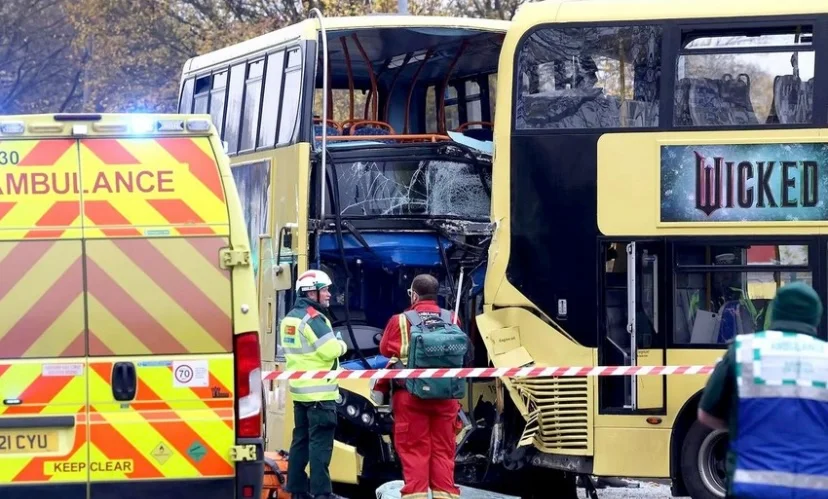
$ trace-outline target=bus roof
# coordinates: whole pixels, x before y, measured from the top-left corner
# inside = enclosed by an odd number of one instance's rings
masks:
[[[828,13],[828,2],[824,0],[797,0],[788,2],[777,0],[546,0],[538,2],[528,3],[521,6],[513,18],[513,22],[519,31],[524,31],[532,26],[545,23],[618,21],[641,20],[710,18],[735,17],[753,17],[808,14],[813,13]]]
[[[427,28],[466,29],[499,32],[506,32],[510,25],[509,21],[440,16],[387,15],[367,15],[365,16],[337,17],[324,18],[324,26],[329,35],[334,31],[386,28]],[[320,26],[315,17],[221,49],[191,58],[184,64],[184,74],[196,72],[240,58],[259,53],[295,40],[315,38]]]

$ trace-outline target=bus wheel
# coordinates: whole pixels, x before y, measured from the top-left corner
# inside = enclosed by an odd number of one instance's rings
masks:
[[[714,430],[696,421],[692,425],[685,438],[682,446],[681,461],[681,472],[687,490],[693,499],[712,499],[725,497],[726,470],[726,456],[728,448],[728,435],[726,430]]]

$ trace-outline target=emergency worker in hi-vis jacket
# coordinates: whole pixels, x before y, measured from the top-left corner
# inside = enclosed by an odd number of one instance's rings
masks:
[[[340,497],[333,494],[329,468],[332,456],[337,417],[335,402],[340,392],[337,379],[289,380],[289,389],[293,400],[294,414],[294,428],[289,455],[288,476],[286,489],[294,499],[324,499]],[[286,358],[286,369],[302,371],[317,370],[339,370],[339,358],[347,352],[347,344],[335,335],[329,320],[321,311],[329,306],[331,279],[326,273],[318,270],[310,270],[300,275],[296,283],[297,300],[291,311],[282,319],[280,327],[280,343]],[[310,481],[304,470],[310,462]]]
[[[769,329],[753,333],[737,335],[712,373],[699,403],[698,420],[715,429],[728,430],[730,439],[726,465],[727,498],[828,497],[828,372],[828,344],[817,337],[823,306],[820,297],[811,286],[799,281],[780,288],[771,304]]]

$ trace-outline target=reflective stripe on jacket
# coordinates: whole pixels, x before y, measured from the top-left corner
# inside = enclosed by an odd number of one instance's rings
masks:
[[[828,497],[828,373],[828,343],[809,335],[790,332],[764,331],[757,333],[737,336],[735,341],[738,406],[736,435],[731,437],[731,446],[736,458],[731,490],[736,498],[783,498]]]
[[[317,310],[318,304],[306,298],[299,298],[294,307],[282,320],[280,326],[280,344],[285,355],[287,370],[337,370],[339,366],[338,358],[347,352],[347,346],[343,341],[336,338],[329,320]],[[289,380],[289,388],[294,401],[305,402],[336,400],[338,396],[338,380],[312,379],[310,380]]]

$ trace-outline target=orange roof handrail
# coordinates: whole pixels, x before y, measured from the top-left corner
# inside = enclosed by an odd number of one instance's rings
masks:
[[[368,100],[372,105],[373,114],[372,117],[376,121],[378,112],[377,105],[377,82],[372,67],[371,62],[357,36],[355,32],[350,36],[352,36],[357,46],[357,48],[361,54],[367,66],[371,82],[372,90]]]
[[[428,61],[433,54],[435,48],[430,48],[423,59],[413,77],[410,85],[406,104],[406,108],[404,118],[404,133],[407,134],[409,127],[410,105],[415,86],[421,72]]]
[[[491,128],[493,128],[493,123],[488,121],[471,121],[462,124],[455,129],[455,131],[460,132],[461,132],[470,126],[475,125],[487,125]]]
[[[446,133],[445,104],[445,93],[453,70],[468,45],[468,40],[464,40],[461,45],[448,70],[441,86],[441,92],[442,97],[439,102],[437,119],[438,123],[438,131],[442,133]]]
[[[354,119],[355,102],[354,87],[353,75],[349,52],[347,45],[347,38],[343,36],[344,37],[339,38],[344,52],[349,86],[349,119]]]
[[[330,119],[334,117],[333,96],[332,73],[331,69],[332,68],[328,67],[327,75],[328,85],[328,103],[327,101],[328,107],[327,115]]]
[[[351,135],[333,136],[328,136],[326,140],[331,141],[344,142],[351,141],[380,141],[393,140],[405,142],[430,141],[430,142],[447,141],[453,140],[449,136],[438,134],[413,134],[411,135],[367,135],[355,136]],[[316,137],[321,138],[321,135]]]

